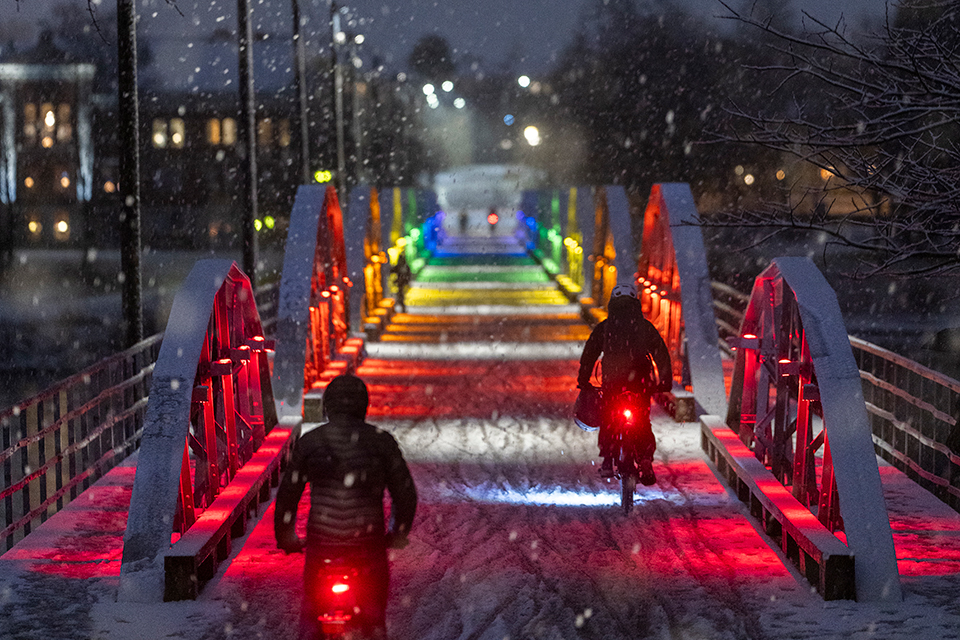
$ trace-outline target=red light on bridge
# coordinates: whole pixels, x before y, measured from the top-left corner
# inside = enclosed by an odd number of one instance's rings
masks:
[[[493,212],[492,212],[487,216],[487,220],[489,224],[494,225],[498,223],[499,217],[497,213]]]

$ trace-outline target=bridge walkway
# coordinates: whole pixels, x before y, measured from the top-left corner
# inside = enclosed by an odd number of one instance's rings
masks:
[[[577,307],[569,303],[527,257],[484,244],[461,244],[455,255],[438,254],[424,270],[408,296],[409,312],[396,315],[379,342],[367,344],[367,358],[357,371],[372,389],[370,420],[397,436],[418,485],[420,504],[410,547],[393,553],[393,586],[388,613],[392,638],[634,638],[681,630],[693,624],[708,637],[742,637],[736,630],[745,626],[757,631],[772,598],[814,603],[817,599],[791,573],[715,477],[699,449],[698,425],[675,423],[657,407],[653,425],[661,444],[657,459],[658,485],[638,490],[636,510],[627,518],[619,511],[619,484],[597,477],[596,436],[574,427],[569,415],[575,395],[577,363],[588,330]],[[279,628],[295,622],[299,589],[302,558],[276,552],[273,540],[272,513],[268,511],[223,575],[203,596],[230,609],[233,628],[253,632]]]
[[[849,602],[831,602],[827,609],[746,515],[740,502],[725,490],[701,452],[697,424],[677,424],[656,407],[652,417],[659,442],[656,486],[639,489],[634,513],[625,518],[617,508],[619,486],[596,476],[595,435],[582,432],[570,422],[578,354],[589,331],[578,313],[533,264],[508,244],[485,241],[436,255],[410,291],[408,313],[395,315],[381,342],[367,344],[368,356],[358,371],[372,390],[370,420],[398,437],[417,482],[421,501],[410,547],[395,553],[389,618],[394,638],[626,638],[649,637],[785,638],[900,637],[911,630],[900,615],[882,616]],[[132,457],[0,559],[0,637],[194,638],[287,637],[296,623],[303,556],[288,556],[274,549],[271,506],[246,537],[235,540],[233,557],[194,602],[136,605],[115,603],[121,545],[136,457]],[[880,467],[912,620],[931,637],[949,637],[960,624],[959,616],[934,607],[960,588],[960,517],[890,466]]]

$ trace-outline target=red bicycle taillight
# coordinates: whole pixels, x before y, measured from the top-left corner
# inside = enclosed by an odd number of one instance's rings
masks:
[[[630,419],[632,416],[632,412],[629,408],[623,410],[623,415],[626,419]]]
[[[336,594],[340,594],[344,593],[350,589],[349,585],[343,582],[335,582],[331,587],[331,591]]]

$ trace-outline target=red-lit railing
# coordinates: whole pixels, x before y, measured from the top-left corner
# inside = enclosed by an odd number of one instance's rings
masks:
[[[271,388],[267,351],[272,345],[265,340],[258,312],[247,301],[252,293],[247,278],[235,265],[215,296],[195,375],[190,410],[190,425],[184,450],[174,530],[183,533],[196,521],[197,511],[209,506],[259,447],[265,436],[277,423]]]
[[[318,380],[333,356],[349,337],[350,321],[349,314],[350,306],[349,297],[352,284],[347,275],[346,259],[342,213],[335,189],[327,187],[317,233],[316,251],[312,269],[309,324],[309,331],[303,385],[305,390],[310,389]]]
[[[0,455],[3,483],[0,487],[0,543],[6,551],[41,523],[61,509],[105,473],[137,448],[139,443],[154,363],[159,351],[162,334],[157,334],[62,381],[33,397],[0,412],[3,450]]]
[[[960,511],[960,410],[960,381],[935,371],[910,359],[850,335],[850,344],[859,370],[876,453],[885,459],[956,510]],[[713,282],[713,290],[718,329],[724,342],[737,335],[749,297],[727,285]]]
[[[743,330],[736,342],[737,358],[731,397],[731,410],[727,417],[727,424],[739,433],[741,439],[784,485],[792,487],[792,494],[804,505],[818,505],[817,517],[832,532],[843,528],[829,442],[825,428],[814,435],[814,415],[822,417],[819,392],[815,379],[813,363],[795,298],[788,285],[775,278],[764,278],[755,285],[755,298],[758,287],[762,287],[762,295],[781,301],[776,314],[772,306],[759,311],[759,317]],[[822,447],[822,470],[818,487],[817,458]],[[795,423],[791,423],[791,413],[795,414]]]
[[[0,454],[0,548],[7,550],[74,499],[83,491],[138,447],[154,364],[160,349],[163,333],[157,333],[131,348],[107,358],[55,384],[36,395],[0,411],[0,436],[3,448]],[[277,283],[267,283],[256,290],[256,299],[265,332],[269,336],[276,317]]]
[[[264,483],[276,479],[279,460],[292,442],[293,430],[287,428],[268,460],[258,460],[250,474],[247,466],[278,422],[273,398],[267,350],[272,346],[265,339],[249,279],[233,262],[223,260],[204,260],[197,262],[175,298],[153,376],[124,540],[120,588],[122,598],[142,598],[144,580],[154,585],[149,590],[158,601],[163,589],[155,568],[159,558],[166,557],[168,598],[191,597],[210,567],[226,557],[219,551],[229,547],[230,536],[243,530],[250,501],[263,496]],[[224,496],[230,506],[224,506],[218,497]]]

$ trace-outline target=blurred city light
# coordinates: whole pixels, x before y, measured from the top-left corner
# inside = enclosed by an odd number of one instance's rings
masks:
[[[508,126],[510,126],[514,123],[515,119],[513,115],[511,114],[506,114],[503,118],[503,122]]]
[[[435,93],[435,88],[433,84],[424,84],[422,91],[423,90],[424,95],[428,96],[436,94]]]
[[[360,34],[359,34],[355,36],[354,41],[357,45],[360,45],[364,43],[365,39],[364,35]]]
[[[444,81],[441,86],[441,87],[444,92],[449,92],[453,90],[454,86],[453,82],[448,80],[449,81]]]
[[[530,78],[526,75],[521,75],[518,79],[518,83],[521,87],[525,88],[529,87],[531,82]]]
[[[465,98],[459,97],[454,100],[454,104],[455,108],[459,109],[463,109],[464,108],[466,103],[464,99]]]
[[[540,136],[539,131],[537,127],[532,125],[526,127],[523,133],[525,138],[530,146],[538,146],[542,140]]]

